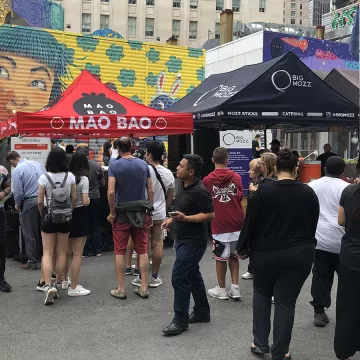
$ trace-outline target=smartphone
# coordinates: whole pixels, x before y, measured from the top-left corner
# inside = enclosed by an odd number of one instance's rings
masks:
[[[175,211],[170,212],[168,213],[170,217],[176,216],[177,212]]]

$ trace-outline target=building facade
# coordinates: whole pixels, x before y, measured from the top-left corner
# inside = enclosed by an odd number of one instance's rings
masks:
[[[331,3],[330,5],[330,0],[310,0],[309,5],[309,24],[313,26],[317,26],[322,25],[322,16],[330,11]]]
[[[299,25],[307,26],[309,22],[308,9],[308,0],[57,0],[65,8],[65,30],[86,33],[91,33],[103,28],[109,28],[127,39],[134,40],[165,43],[172,36],[178,39],[179,45],[194,47],[201,47],[210,38],[220,36],[220,15],[223,9],[232,9],[234,13],[234,28],[240,23],[260,22]]]

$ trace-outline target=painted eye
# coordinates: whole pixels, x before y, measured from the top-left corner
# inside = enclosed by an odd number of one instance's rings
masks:
[[[9,74],[6,68],[2,67],[0,67],[0,79],[9,79]]]
[[[37,88],[44,91],[46,90],[46,85],[44,81],[40,80],[36,80],[32,81],[29,85],[29,86]]]

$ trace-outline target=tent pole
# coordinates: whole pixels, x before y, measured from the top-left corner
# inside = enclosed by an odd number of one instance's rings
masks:
[[[194,135],[192,132],[190,140],[191,142],[191,154],[194,154]]]
[[[267,149],[267,127],[265,124],[264,138],[265,150]]]

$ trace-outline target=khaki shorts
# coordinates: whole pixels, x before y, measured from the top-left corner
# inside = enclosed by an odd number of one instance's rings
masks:
[[[165,220],[155,220],[154,219],[153,224],[149,229],[149,239],[151,242],[152,247],[160,243],[163,244],[164,238],[164,231],[165,230],[161,229],[161,226]]]

